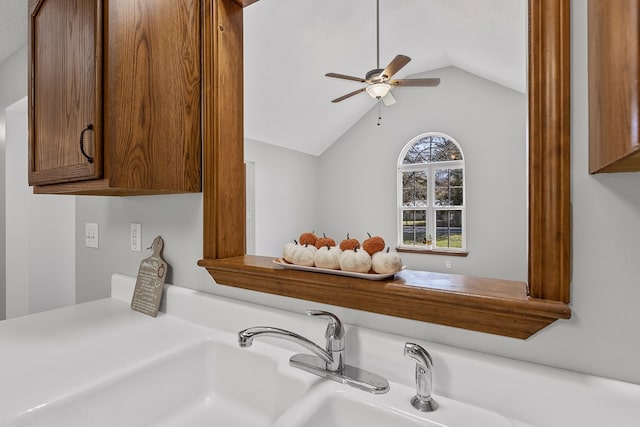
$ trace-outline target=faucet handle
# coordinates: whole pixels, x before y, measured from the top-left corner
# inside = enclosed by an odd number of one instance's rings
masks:
[[[327,364],[327,369],[333,372],[342,372],[344,368],[345,352],[345,334],[343,325],[339,318],[335,315],[329,312],[318,310],[313,310],[309,309],[305,313],[310,316],[317,316],[326,318],[330,321],[325,333],[326,343],[326,350],[333,357],[333,362]]]
[[[328,340],[343,340],[345,332],[342,323],[338,317],[332,313],[326,311],[309,309],[305,313],[310,316],[316,316],[325,318],[329,320],[329,324],[326,331],[325,336]]]
[[[413,407],[422,412],[428,412],[435,411],[438,407],[437,402],[431,398],[432,384],[432,378],[433,362],[429,353],[420,345],[414,343],[406,342],[404,349],[404,355],[416,361],[415,377],[416,379],[416,395],[410,400]]]

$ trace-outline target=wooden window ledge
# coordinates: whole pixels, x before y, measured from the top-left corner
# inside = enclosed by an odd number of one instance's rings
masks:
[[[433,249],[424,249],[401,247],[396,247],[396,251],[400,253],[428,254],[433,255],[443,255],[455,257],[467,257],[470,252],[462,250],[457,250]]]
[[[205,258],[197,263],[208,270],[217,283],[257,291],[389,315],[511,337],[525,339],[557,320],[571,318],[571,311],[567,303],[532,298],[527,295],[527,284],[523,282],[419,271],[403,270],[389,280],[377,281],[311,272],[283,269],[273,263],[273,257],[245,256],[214,260]]]

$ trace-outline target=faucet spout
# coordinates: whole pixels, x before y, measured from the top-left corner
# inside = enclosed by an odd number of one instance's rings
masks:
[[[311,341],[293,332],[278,328],[259,326],[245,329],[238,333],[238,342],[241,347],[245,348],[251,346],[254,338],[260,336],[279,338],[294,342],[305,348],[319,357],[328,364],[332,364],[334,362],[333,358],[328,352]]]

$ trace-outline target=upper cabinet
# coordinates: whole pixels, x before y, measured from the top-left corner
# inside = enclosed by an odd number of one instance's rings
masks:
[[[29,158],[29,182],[37,193],[117,195],[196,192],[201,190],[201,12],[199,0],[31,0],[29,6],[30,17]]]
[[[640,22],[640,0],[589,0],[588,9],[589,53],[589,110],[590,154],[589,165],[590,173],[640,171]]]
[[[101,88],[99,72],[101,68],[97,14],[96,5],[88,1],[45,0],[39,3],[32,13],[31,75],[30,138],[30,184],[45,184],[99,178],[102,172],[101,138],[94,138],[92,132],[86,131],[84,137],[87,148],[93,155],[94,159],[91,163],[83,157],[79,145],[80,134],[87,125],[92,124],[96,133],[101,134]]]

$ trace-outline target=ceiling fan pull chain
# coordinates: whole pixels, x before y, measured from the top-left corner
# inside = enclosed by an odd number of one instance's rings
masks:
[[[378,119],[377,126],[380,126],[381,124],[381,120],[382,118],[381,113],[381,109],[380,100],[378,100]]]

